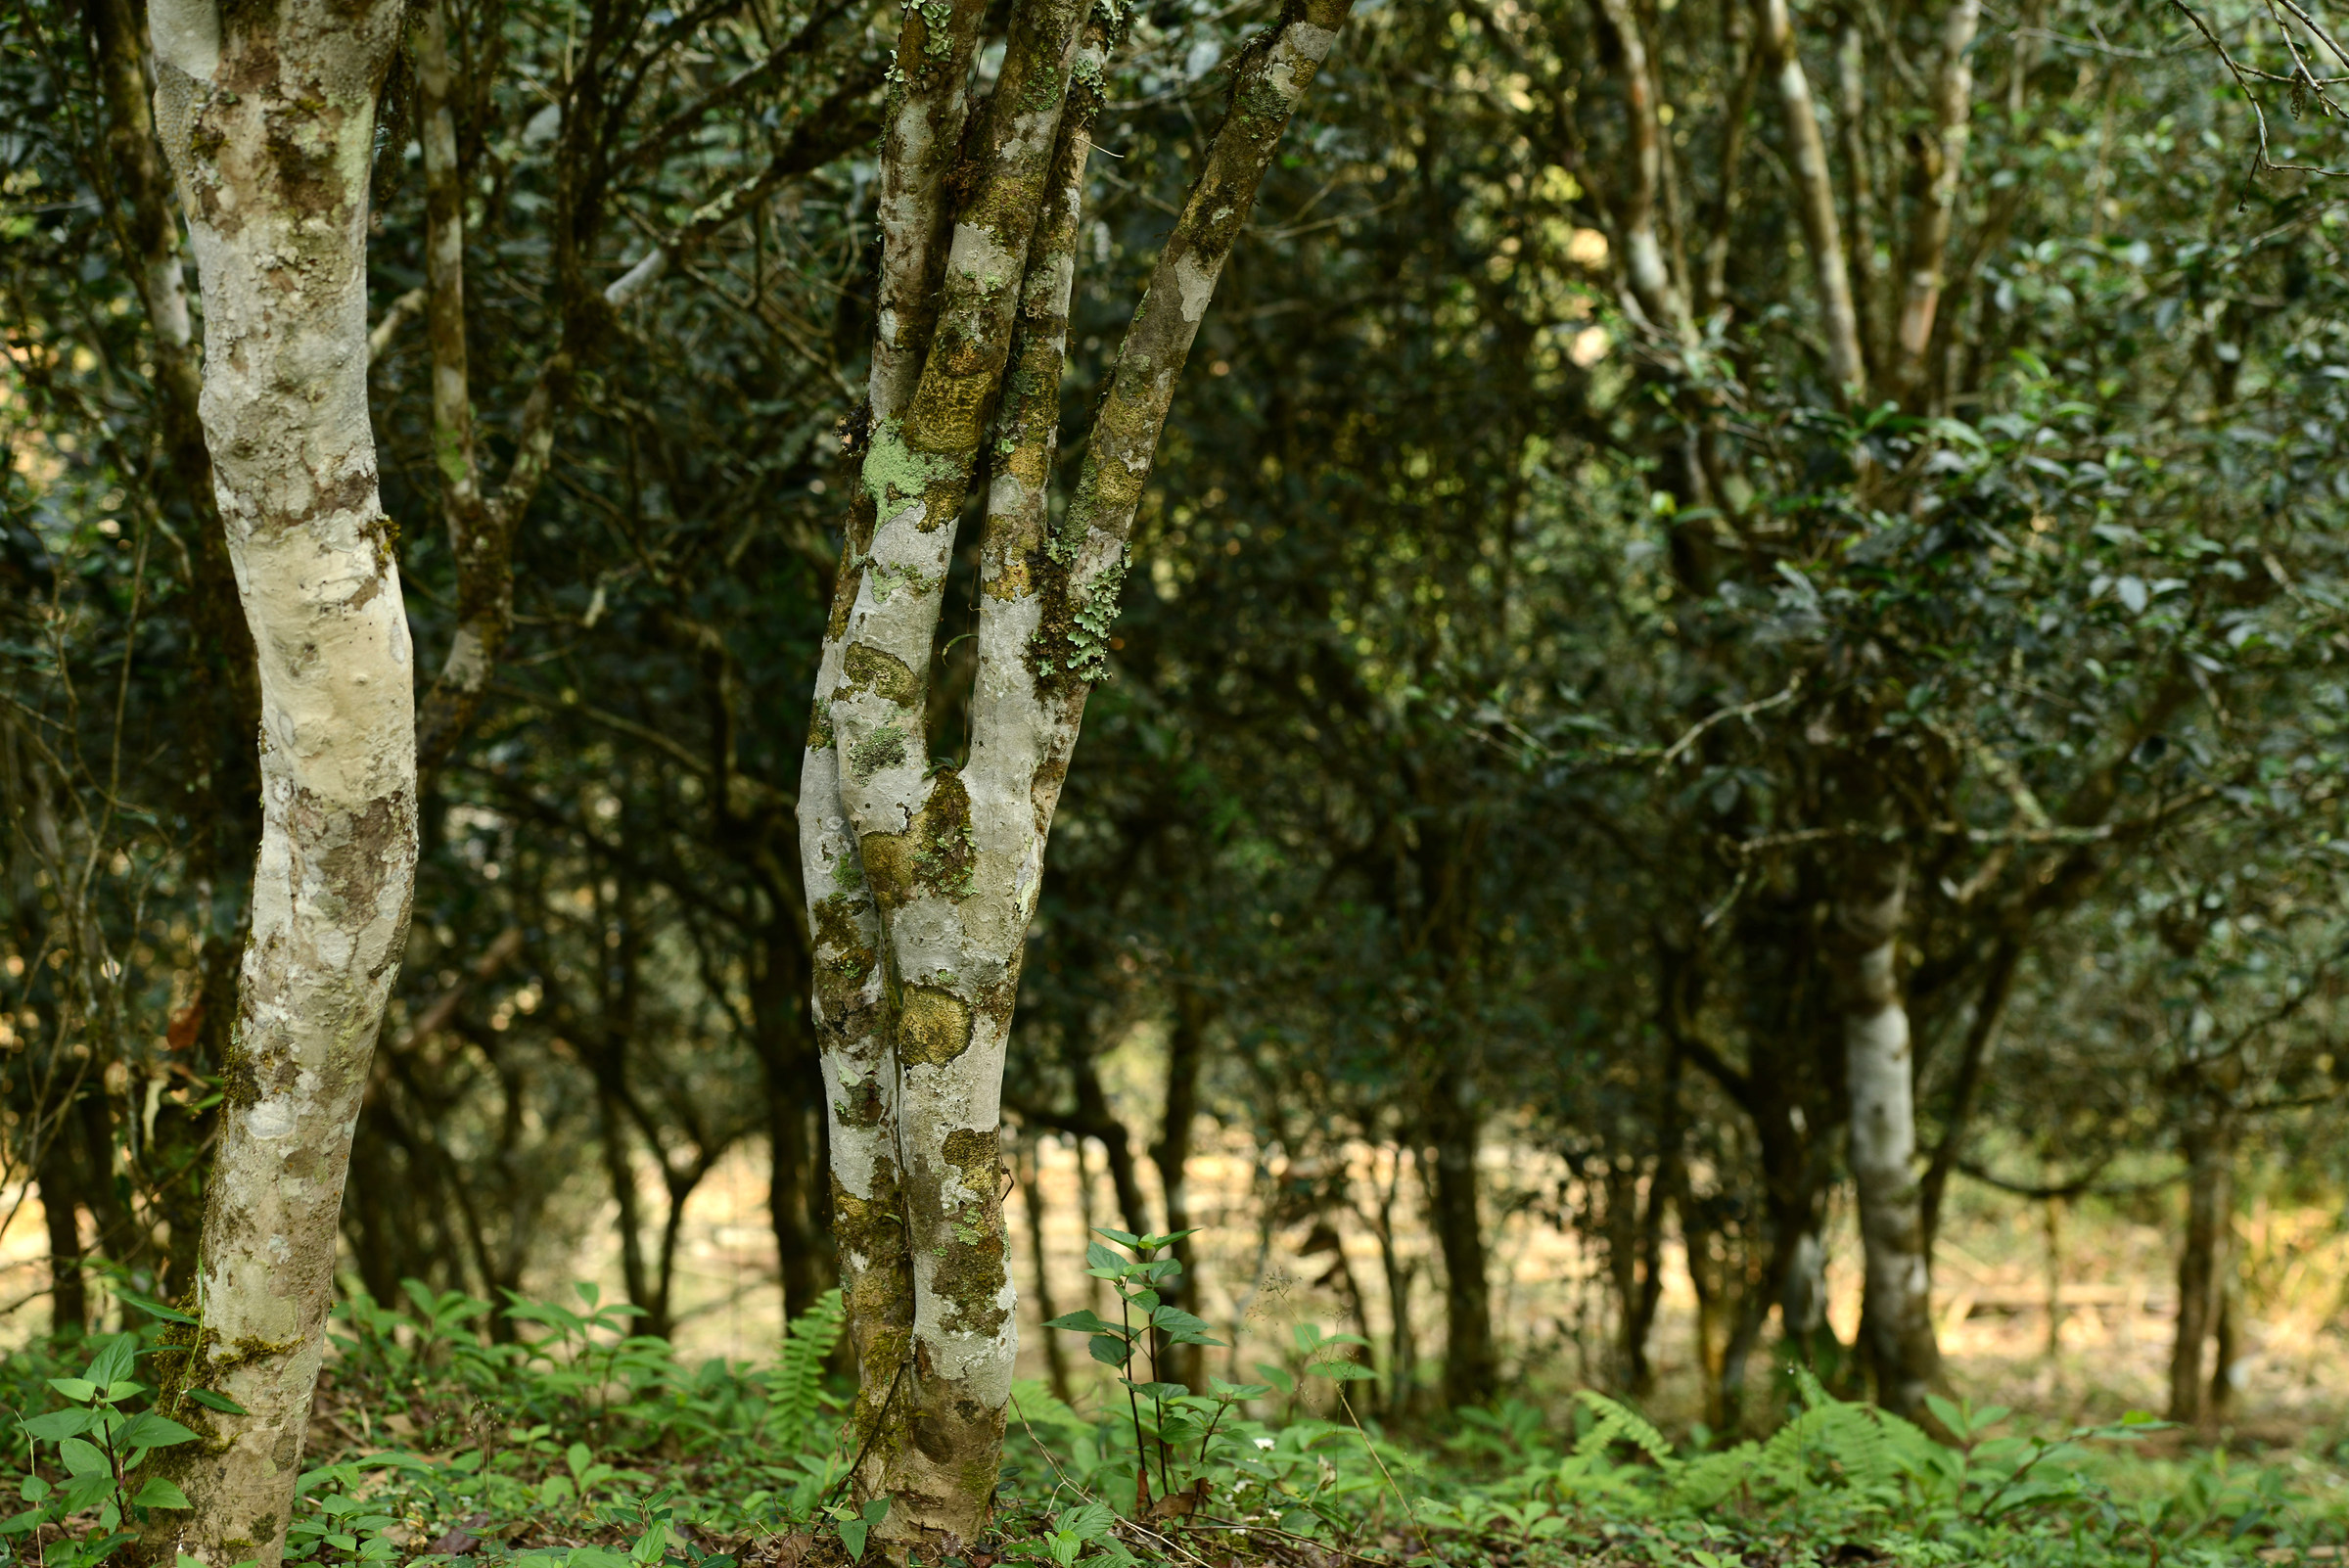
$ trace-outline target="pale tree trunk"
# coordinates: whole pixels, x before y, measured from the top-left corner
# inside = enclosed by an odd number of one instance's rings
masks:
[[[1656,83],[1636,7],[1629,0],[1594,0],[1620,50],[1629,135],[1627,155],[1629,176],[1617,219],[1624,252],[1625,273],[1637,313],[1684,354],[1694,351],[1696,336],[1692,317],[1664,246],[1658,222],[1668,154],[1657,99]]]
[[[2204,1422],[2210,1374],[2205,1371],[2205,1347],[2213,1335],[2220,1314],[2232,1194],[2234,1130],[2229,1116],[2196,1108],[2183,1138],[2188,1165],[2186,1226],[2179,1267],[2179,1307],[2170,1371],[2169,1419],[2191,1428]]]
[[[950,11],[935,57],[921,8],[911,9],[899,63],[941,61],[904,84],[884,152],[882,309],[862,481],[819,672],[800,806],[819,971],[816,1003],[834,1129],[836,1199],[852,1334],[861,1357],[855,1491],[893,1500],[880,1534],[894,1557],[973,1543],[990,1520],[1016,1343],[1001,1200],[1000,1082],[1027,926],[1040,886],[1045,840],[1090,684],[1102,677],[1137,503],[1184,359],[1286,122],[1334,39],[1349,0],[1307,0],[1248,55],[1200,180],[1162,252],[1102,400],[1078,487],[1057,530],[1046,506],[1082,179],[1109,39],[1095,26],[1079,39],[1082,0],[1027,0],[1016,8],[988,124],[968,142],[969,189],[940,256],[961,68],[978,18]],[[969,763],[933,772],[926,751],[934,643],[956,522],[991,434],[994,477],[981,547],[981,613]]]
[[[1910,1029],[1898,975],[1897,950],[1905,903],[1907,864],[1879,847],[1869,846],[1855,853],[1837,908],[1833,951],[1843,1027],[1850,1112],[1850,1163],[1858,1199],[1865,1268],[1862,1335],[1874,1375],[1879,1403],[1900,1415],[1914,1416],[1942,1373],[1931,1314],[1931,1265],[1925,1248],[1921,1187],[1915,1169],[1916,1142]]]
[[[1945,17],[1940,59],[1933,89],[1934,126],[1913,138],[1914,176],[1917,187],[1905,263],[1906,277],[1898,327],[1894,389],[1912,409],[1922,401],[1927,385],[1926,362],[1944,287],[1946,254],[1969,138],[1972,80],[1969,59],[1979,23],[1980,0],[1956,0]]]
[[[1793,166],[1798,209],[1813,263],[1819,304],[1820,323],[1827,340],[1829,373],[1841,399],[1856,405],[1865,392],[1865,364],[1832,175],[1808,75],[1802,62],[1787,0],[1757,0],[1761,47],[1774,66],[1788,154]]]
[[[169,172],[156,135],[142,22],[132,0],[92,0],[87,13],[105,112],[107,210],[148,319],[163,479],[161,510],[185,530],[189,570],[184,608],[196,653],[189,669],[193,717],[179,761],[198,792],[190,804],[200,824],[189,844],[185,870],[199,908],[194,994],[190,999],[197,1071],[215,1071],[226,1056],[235,1011],[236,972],[247,929],[245,877],[259,824],[253,742],[260,712],[252,639],[242,615],[217,507],[200,409],[201,380]],[[202,1224],[203,1179],[214,1117],[165,1101],[151,1125],[144,1159],[153,1205],[169,1228],[161,1278],[167,1297],[181,1299],[193,1282]]]
[[[248,1559],[272,1568],[280,1559],[323,1342],[344,1179],[375,1040],[404,943],[417,853],[411,656],[389,523],[380,506],[366,394],[365,233],[375,97],[398,37],[399,0],[335,5],[306,0],[220,9],[209,0],[153,0],[160,131],[178,175],[202,280],[207,342],[202,415],[232,564],[257,654],[261,704],[262,838],[215,1164],[207,1198],[192,1345],[168,1371],[164,1406],[206,1440],[166,1453],[194,1508],[156,1516],[150,1546],[221,1567]],[[187,1383],[212,1387],[248,1413],[214,1413],[178,1395]]]
[[[828,1119],[833,1222],[849,1342],[860,1381],[851,1419],[858,1443],[855,1487],[860,1499],[884,1495],[885,1441],[910,1352],[914,1299],[897,1142],[898,1071],[882,1013],[885,980],[879,913],[840,793],[840,761],[823,699],[844,678],[849,616],[858,596],[878,510],[861,485],[852,511],[820,663],[796,811],[815,973],[810,991]],[[986,0],[954,0],[940,26],[920,5],[907,8],[897,53],[904,76],[892,107],[882,157],[880,321],[866,413],[873,425],[886,428],[900,419],[927,344],[932,280],[943,261],[947,214],[944,177],[965,129],[965,85]]]

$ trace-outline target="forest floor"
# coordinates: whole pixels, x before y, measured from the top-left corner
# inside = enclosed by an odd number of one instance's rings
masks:
[[[2201,1434],[2125,1424],[2163,1406],[2175,1301],[2166,1198],[2039,1205],[1959,1188],[1936,1256],[1939,1328],[1968,1443],[1925,1445],[1779,1373],[1754,1402],[1792,1421],[1741,1449],[1695,1433],[1694,1311],[1682,1264],[1671,1258],[1653,1348],[1660,1378],[1637,1415],[1578,1391],[1610,1380],[1605,1290],[1591,1240],[1518,1205],[1496,1229],[1498,1317],[1512,1359],[1511,1397],[1495,1412],[1381,1424],[1374,1391],[1343,1405],[1297,1334],[1364,1330],[1391,1360],[1392,1319],[1378,1241],[1355,1212],[1266,1227],[1254,1222],[1254,1151],[1232,1148],[1200,1161],[1207,1317],[1239,1345],[1209,1363],[1233,1383],[1303,1377],[1305,1394],[1236,1404],[1207,1458],[1175,1456],[1153,1496],[1208,1480],[1204,1509],[1134,1520],[1134,1433],[1075,1340],[1076,1410],[1054,1397],[1031,1269],[1021,1269],[1023,1380],[1002,1490],[1002,1531],[962,1562],[1228,1564],[1616,1562],[1774,1568],[1804,1562],[2171,1564],[2349,1558],[2349,1350],[2340,1333],[2349,1246],[2332,1212],[2248,1197],[2234,1226],[2237,1341],[2229,1411]],[[491,1309],[457,1296],[345,1308],[313,1427],[294,1559],[622,1568],[719,1555],[773,1568],[835,1568],[866,1522],[843,1500],[838,1431],[806,1356],[781,1358],[763,1176],[748,1159],[721,1168],[689,1208],[678,1286],[684,1310],[673,1344],[621,1340],[622,1316],[555,1284],[513,1326],[535,1347],[480,1342]],[[1057,1311],[1086,1304],[1082,1226],[1115,1218],[1103,1175],[1049,1144],[1040,1151],[1047,1283]],[[50,1566],[99,1561],[66,1539],[102,1537],[96,1504],[68,1512],[62,1451],[44,1448],[11,1489],[56,1488],[0,1530],[0,1552],[48,1541]],[[18,1313],[0,1401],[34,1421],[61,1403],[44,1379],[78,1372]],[[30,1275],[38,1204],[23,1205],[0,1244],[0,1285]],[[617,1269],[599,1242],[562,1259],[601,1302],[617,1298]],[[1829,1272],[1830,1322],[1848,1342],[1858,1315],[1858,1269],[1838,1264]],[[1419,1316],[1432,1315],[1427,1237],[1399,1238]],[[1503,1149],[1495,1179],[1546,1181],[1534,1154]],[[1369,1191],[1397,1176],[1366,1154],[1355,1176]],[[576,1234],[612,1234],[584,1197]]]

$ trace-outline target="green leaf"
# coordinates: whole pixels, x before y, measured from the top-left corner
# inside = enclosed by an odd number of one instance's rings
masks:
[[[1290,1374],[1285,1370],[1269,1363],[1259,1362],[1254,1364],[1256,1371],[1283,1394],[1294,1393],[1294,1382]]]
[[[160,1302],[116,1286],[113,1293],[116,1300],[161,1321],[185,1325],[195,1325],[197,1319]]]
[[[203,1407],[223,1413],[238,1415],[245,1415],[251,1413],[232,1399],[207,1389],[190,1388],[183,1391],[186,1398]]]
[[[195,1441],[199,1435],[185,1426],[151,1410],[136,1415],[125,1425],[119,1439],[122,1446],[151,1450],[160,1449]]]
[[[37,1508],[25,1510],[0,1521],[0,1538],[27,1533],[37,1529],[45,1520],[44,1510]]]
[[[23,1480],[20,1487],[20,1495],[23,1499],[29,1502],[39,1502],[46,1498],[51,1489],[49,1483],[36,1475],[26,1475]]]
[[[1093,1360],[1107,1365],[1121,1367],[1125,1365],[1132,1354],[1132,1348],[1125,1339],[1109,1334],[1095,1334],[1088,1339],[1087,1351]]]
[[[85,1370],[84,1376],[101,1386],[110,1385],[126,1378],[132,1369],[138,1343],[133,1335],[122,1334],[110,1337]]]
[[[80,1378],[52,1378],[47,1380],[50,1387],[65,1398],[77,1404],[89,1404],[97,1395],[100,1387],[93,1382]]]
[[[1046,1328],[1100,1334],[1111,1334],[1124,1337],[1127,1331],[1118,1325],[1108,1322],[1089,1309],[1056,1316],[1044,1324]]]
[[[173,1509],[186,1509],[193,1506],[182,1491],[170,1481],[159,1477],[147,1480],[132,1499],[135,1506]]]
[[[1142,1243],[1142,1238],[1134,1233],[1109,1227],[1095,1227],[1095,1233],[1128,1247],[1139,1247]]]
[[[1375,1380],[1378,1374],[1371,1368],[1353,1361],[1333,1360],[1315,1362],[1306,1367],[1309,1373],[1341,1382]]]
[[[71,1476],[79,1478],[97,1475],[112,1477],[112,1464],[105,1453],[94,1445],[77,1438],[68,1438],[59,1444],[61,1461]]]
[[[1086,1263],[1089,1269],[1109,1270],[1113,1274],[1123,1271],[1128,1262],[1101,1242],[1088,1242],[1086,1252]]]

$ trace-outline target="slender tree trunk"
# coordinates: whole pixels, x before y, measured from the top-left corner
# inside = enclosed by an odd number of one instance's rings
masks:
[[[1162,1131],[1150,1151],[1163,1190],[1167,1232],[1179,1233],[1193,1228],[1187,1202],[1187,1165],[1199,1104],[1199,1082],[1206,1053],[1207,1006],[1194,986],[1178,979],[1174,989],[1174,1025],[1170,1037]],[[1197,1250],[1187,1236],[1174,1241],[1172,1252],[1183,1268],[1168,1297],[1174,1306],[1197,1314],[1201,1296]],[[1200,1393],[1206,1389],[1205,1346],[1184,1345],[1168,1348],[1172,1378]]]
[[[74,1183],[69,1160],[61,1140],[52,1135],[44,1147],[36,1177],[44,1214],[49,1251],[53,1335],[80,1335],[88,1326],[88,1299]]]
[[[838,1282],[832,1239],[824,1222],[824,1169],[819,1144],[824,1092],[820,1061],[805,1013],[806,970],[797,933],[785,919],[768,923],[761,933],[762,953],[749,1000],[766,1101],[770,1155],[769,1218],[776,1240],[786,1317],[802,1313]]]
[[[2233,1127],[2224,1115],[2195,1109],[2185,1137],[2188,1168],[2185,1233],[2178,1271],[2179,1307],[2170,1371],[2169,1419],[2188,1427],[2200,1426],[2206,1418],[2209,1377],[2205,1369],[2205,1347],[2214,1332],[2220,1311],[2227,1233],[2232,1209]]]
[[[616,1228],[621,1248],[623,1287],[630,1303],[645,1310],[644,1324],[654,1323],[653,1284],[643,1252],[643,1222],[640,1194],[627,1145],[626,1117],[618,1095],[607,1088],[598,1092],[598,1143],[608,1187],[616,1204]]]
[[[153,0],[149,20],[162,75],[157,92],[162,143],[173,157],[203,282],[207,346],[202,410],[214,488],[260,673],[262,836],[202,1251],[200,1326],[165,1373],[161,1407],[207,1438],[163,1456],[195,1506],[154,1517],[148,1549],[183,1553],[214,1568],[280,1561],[323,1342],[345,1174],[378,1031],[404,944],[417,856],[412,660],[389,524],[379,502],[366,394],[367,337],[364,255],[375,97],[396,42],[402,7],[394,0],[218,7],[210,0]],[[182,1395],[191,1382],[215,1389],[247,1413],[211,1412]]]
[[[1059,1314],[1050,1289],[1048,1250],[1046,1246],[1046,1205],[1040,1174],[1040,1142],[1026,1137],[1015,1155],[1015,1172],[1021,1186],[1028,1230],[1033,1285],[1039,1320],[1047,1322]],[[1065,1403],[1073,1398],[1064,1334],[1048,1331],[1042,1336],[1049,1382],[1055,1396]]]
[[[186,532],[191,574],[184,601],[194,647],[192,717],[183,761],[197,800],[186,873],[199,898],[194,995],[169,1036],[193,1072],[209,1075],[226,1060],[236,1009],[237,970],[248,927],[250,855],[259,834],[257,784],[252,741],[260,719],[253,639],[240,609],[201,418],[202,386],[168,169],[156,134],[143,26],[132,0],[89,0],[88,16],[105,114],[108,211],[150,327],[154,384],[166,484],[157,500]],[[160,1287],[168,1300],[185,1300],[194,1282],[215,1115],[166,1099],[159,1107],[142,1156],[151,1202],[168,1228]]]
[[[1920,411],[1928,395],[1927,354],[1932,344],[1945,281],[1946,254],[1970,134],[1972,81],[1970,56],[1979,23],[1980,0],[1955,0],[1946,15],[1933,92],[1933,125],[1912,138],[1914,201],[1905,261],[1905,276],[1893,388],[1911,411]]]
[[[1794,169],[1798,209],[1814,268],[1821,327],[1828,343],[1828,372],[1839,395],[1846,403],[1858,403],[1865,392],[1865,362],[1831,170],[1809,78],[1801,58],[1787,0],[1756,0],[1760,46],[1768,52],[1775,71],[1789,160]]]
[[[1831,948],[1842,1014],[1850,1112],[1850,1162],[1858,1201],[1865,1266],[1863,1334],[1880,1404],[1900,1415],[1914,1417],[1942,1374],[1931,1309],[1931,1273],[1917,1174],[1912,1063],[1909,1025],[1898,973],[1897,950],[1905,904],[1907,864],[1872,848],[1853,857]]]
[[[2213,1337],[2214,1355],[2209,1393],[2208,1418],[2214,1425],[2224,1423],[2229,1413],[2234,1390],[2234,1364],[2240,1353],[2237,1328],[2241,1318],[2241,1294],[2231,1266],[2232,1259],[2223,1259],[2220,1268],[2221,1278],[2217,1291],[2217,1307]]]
[[[1444,1389],[1447,1404],[1454,1408],[1490,1403],[1497,1391],[1497,1354],[1493,1334],[1486,1254],[1479,1205],[1478,1156],[1480,1122],[1472,1082],[1449,1056],[1431,1093],[1430,1120],[1434,1173],[1432,1218],[1446,1268],[1447,1339]]]
[[[1390,1418],[1405,1411],[1411,1402],[1416,1372],[1416,1338],[1411,1316],[1411,1294],[1416,1268],[1402,1259],[1395,1231],[1395,1206],[1402,1184],[1402,1166],[1408,1153],[1399,1144],[1394,1151],[1394,1178],[1379,1185],[1375,1231],[1379,1245],[1383,1277],[1390,1311],[1390,1374],[1386,1407]]]

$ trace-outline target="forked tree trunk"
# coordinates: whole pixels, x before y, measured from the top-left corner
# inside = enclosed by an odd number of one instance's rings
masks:
[[[165,1453],[194,1508],[155,1515],[149,1546],[222,1568],[249,1559],[271,1568],[280,1560],[321,1353],[349,1141],[405,936],[417,857],[412,661],[389,522],[380,506],[364,379],[368,357],[364,257],[375,100],[403,16],[399,0],[284,0],[220,8],[210,0],[154,0],[149,20],[161,69],[157,119],[178,178],[201,275],[207,342],[202,415],[232,564],[257,653],[261,703],[262,836],[216,1155],[205,1219],[196,1328],[167,1375],[163,1406],[207,1440]],[[180,1396],[190,1383],[217,1390],[247,1413],[217,1413]]]
[[[2205,1347],[2214,1334],[2220,1312],[2227,1234],[2232,1208],[2233,1126],[2226,1116],[2196,1109],[2184,1137],[2188,1165],[2186,1226],[2179,1267],[2179,1307],[2170,1371],[2169,1419],[2189,1427],[2201,1424],[2209,1413],[2206,1401],[2211,1373],[2206,1369]]]
[[[1349,10],[1349,0],[1298,0],[1243,61],[1228,114],[1122,346],[1065,518],[1054,528],[1048,503],[1083,173],[1110,41],[1080,0],[1020,0],[983,133],[962,137],[961,82],[983,7],[909,8],[882,174],[882,300],[862,476],[818,674],[800,803],[804,871],[820,974],[814,996],[832,1119],[837,1217],[852,1333],[860,1357],[854,1491],[893,1502],[879,1534],[891,1555],[951,1553],[989,1524],[1016,1345],[1001,1199],[1000,1085],[1027,928],[1039,890],[1046,836],[1091,684],[1103,676],[1134,516],[1183,362],[1280,135]],[[957,520],[990,444],[994,477],[981,545],[979,652],[967,765],[934,770],[927,756],[934,645]],[[959,211],[944,177],[958,145],[968,150]]]
[[[1854,854],[1836,915],[1838,928],[1832,947],[1842,1016],[1850,1111],[1850,1163],[1858,1200],[1865,1268],[1862,1335],[1881,1405],[1903,1416],[1915,1416],[1942,1373],[1931,1312],[1931,1268],[1925,1245],[1920,1182],[1915,1168],[1916,1143],[1910,1030],[1897,968],[1897,948],[1905,905],[1907,869],[1904,861],[1870,846]]]

